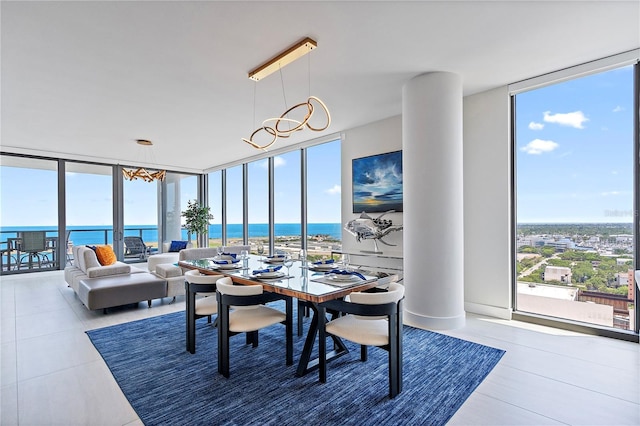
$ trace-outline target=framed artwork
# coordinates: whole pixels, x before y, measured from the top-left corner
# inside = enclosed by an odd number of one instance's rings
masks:
[[[364,212],[371,213],[393,210],[403,212],[403,186],[402,163],[402,150],[365,157],[352,160],[352,169],[353,213],[360,213]]]

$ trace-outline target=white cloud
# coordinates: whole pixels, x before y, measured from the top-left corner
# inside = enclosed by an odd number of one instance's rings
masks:
[[[615,113],[620,112],[626,110],[621,106],[619,105],[615,107],[615,108],[611,111]]]
[[[274,168],[286,165],[286,160],[283,158],[279,156],[275,156],[274,159]],[[268,160],[266,159],[260,163],[260,167],[267,169],[268,167]]]
[[[550,152],[554,150],[560,146],[554,141],[548,140],[535,139],[520,149],[528,154],[538,155],[546,152]]]
[[[608,192],[602,192],[601,195],[606,197],[607,196],[613,196],[618,195],[621,193],[618,191],[610,191]]]
[[[544,124],[542,123],[538,123],[531,121],[528,126],[530,130],[541,130],[544,128]]]
[[[551,114],[550,111],[546,111],[543,118],[545,122],[554,123],[565,126],[568,126],[580,129],[584,128],[583,123],[590,120],[585,117],[582,111],[578,111],[567,113],[561,113]]]
[[[331,188],[325,190],[324,192],[331,195],[341,194],[341,186],[336,184]]]

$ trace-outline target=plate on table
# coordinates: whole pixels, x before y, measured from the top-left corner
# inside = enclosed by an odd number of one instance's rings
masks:
[[[283,263],[285,258],[283,257],[268,257],[263,261],[266,263]]]
[[[309,266],[309,269],[316,271],[329,271],[337,268],[337,266],[334,262],[330,264],[313,264]]]
[[[361,281],[361,280],[358,276],[354,275],[338,274],[328,274],[327,279],[331,281],[344,283],[346,282],[350,282]]]
[[[236,263],[226,264],[216,264],[217,268],[220,269],[225,270],[238,269],[242,266],[237,262]]]
[[[279,271],[272,271],[270,272],[264,272],[256,274],[255,275],[256,278],[263,279],[275,279],[284,277],[285,275],[283,272]]]
[[[212,258],[214,262],[219,261],[223,261],[235,263],[239,262],[241,260],[229,255],[218,255]]]

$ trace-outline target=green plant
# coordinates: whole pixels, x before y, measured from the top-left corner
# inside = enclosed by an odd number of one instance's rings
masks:
[[[207,233],[209,221],[213,219],[213,216],[210,212],[210,207],[206,206],[202,206],[197,203],[197,200],[188,200],[187,209],[181,212],[181,216],[185,218],[185,227],[189,234],[195,233],[198,235],[203,235]]]

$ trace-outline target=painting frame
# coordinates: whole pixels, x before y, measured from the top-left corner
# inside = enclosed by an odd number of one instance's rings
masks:
[[[403,190],[402,167],[402,150],[388,152],[352,159],[352,199],[353,213],[377,213],[392,210],[403,212]]]

